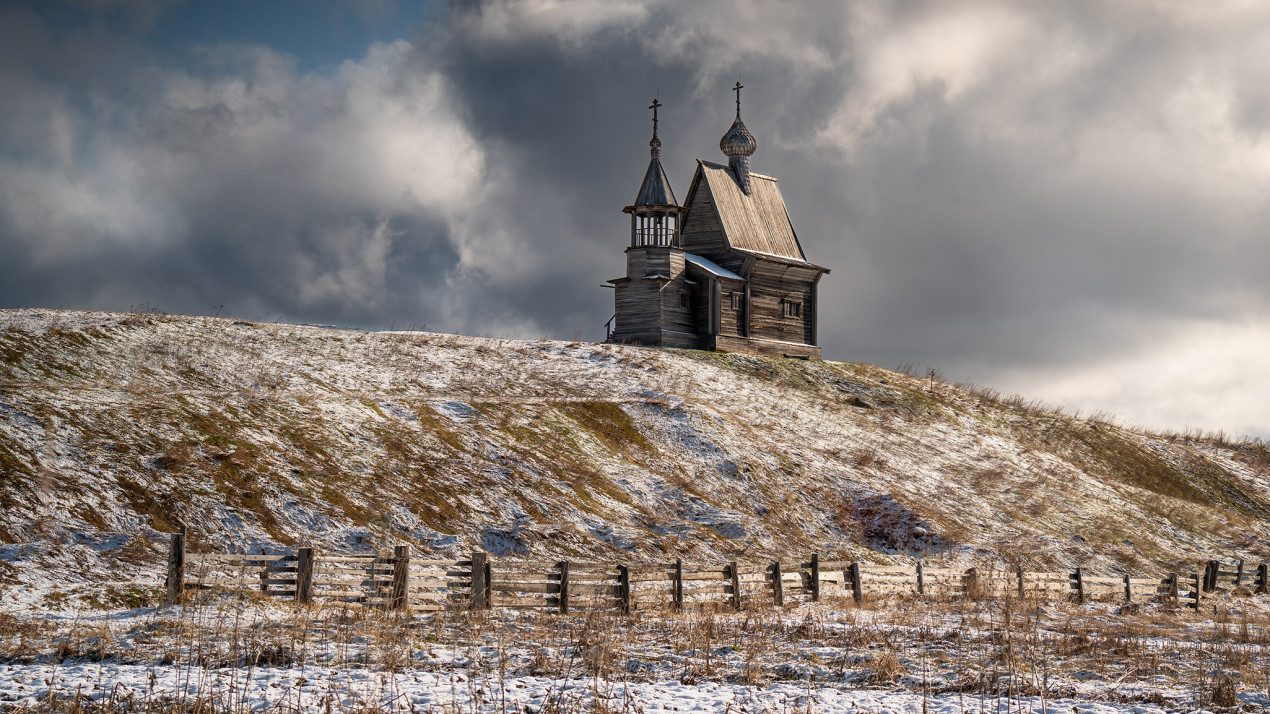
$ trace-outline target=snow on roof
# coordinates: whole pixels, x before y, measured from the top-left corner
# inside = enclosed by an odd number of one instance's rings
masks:
[[[744,281],[742,277],[733,272],[723,268],[715,263],[703,257],[693,254],[685,253],[685,261],[718,277]]]

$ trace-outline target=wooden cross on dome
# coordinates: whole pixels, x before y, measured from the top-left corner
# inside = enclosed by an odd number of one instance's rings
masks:
[[[659,102],[657,98],[654,98],[652,104],[648,107],[653,110],[654,135],[656,131],[658,120],[658,116],[657,111],[660,106],[663,106],[663,104]]]
[[[736,105],[737,117],[740,118],[740,90],[744,87],[738,80],[735,85],[733,89],[736,93]]]

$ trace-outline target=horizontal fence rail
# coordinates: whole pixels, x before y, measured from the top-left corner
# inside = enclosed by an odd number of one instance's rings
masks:
[[[1198,610],[1209,593],[1241,587],[1259,595],[1268,593],[1267,564],[1245,569],[1243,563],[1208,562],[1203,573],[1180,576],[1173,572],[1161,578],[1094,574],[1078,568],[1070,572],[1032,572],[1017,568],[935,568],[924,564],[892,565],[821,559],[817,553],[805,562],[686,564],[681,560],[667,563],[615,563],[533,560],[496,560],[479,551],[464,559],[413,559],[408,546],[364,554],[320,554],[305,546],[284,554],[186,554],[184,532],[172,535],[167,574],[167,604],[182,603],[191,592],[211,590],[254,592],[263,597],[291,600],[297,605],[340,604],[414,613],[469,609],[506,608],[558,613],[605,611],[627,614],[640,610],[734,610],[837,598],[860,603],[868,599],[895,597],[994,599],[1009,598],[1048,600],[1069,597],[1079,601],[1160,602]]]

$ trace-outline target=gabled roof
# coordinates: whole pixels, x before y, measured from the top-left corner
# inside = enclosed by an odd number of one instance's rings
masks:
[[[801,262],[806,260],[791,223],[776,178],[751,172],[751,190],[749,195],[743,192],[728,167],[698,159],[698,168],[689,191],[687,205],[691,207],[694,195],[702,181],[706,183],[719,216],[726,239],[732,248],[748,252],[770,255]]]
[[[654,157],[650,163],[633,206],[673,206],[677,205],[673,191],[658,158]]]

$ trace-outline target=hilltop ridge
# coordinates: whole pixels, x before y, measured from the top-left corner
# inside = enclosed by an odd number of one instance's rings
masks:
[[[0,580],[11,586],[152,572],[161,555],[162,534],[186,523],[195,549],[276,548],[298,543],[355,551],[404,541],[426,553],[452,555],[480,548],[506,556],[745,559],[818,551],[852,558],[1002,561],[1026,565],[1137,569],[1223,555],[1265,559],[1270,553],[1270,455],[1263,445],[1153,434],[1000,396],[990,390],[961,388],[867,365],[573,342],[497,339],[426,333],[376,333],[161,314],[0,310]]]

